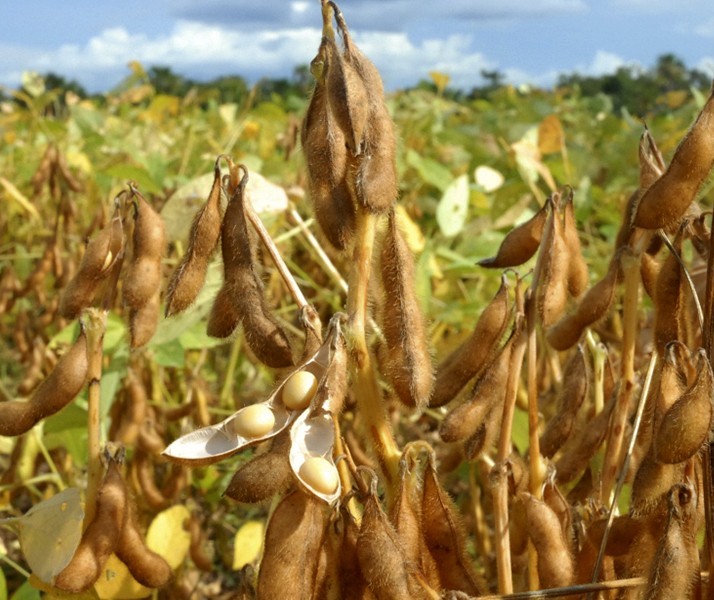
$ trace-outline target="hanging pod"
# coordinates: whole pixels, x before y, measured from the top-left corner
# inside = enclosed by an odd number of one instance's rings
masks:
[[[162,454],[172,461],[200,466],[214,463],[239,451],[275,436],[294,422],[303,409],[299,408],[292,410],[287,407],[284,396],[286,389],[290,390],[295,379],[306,377],[301,373],[310,373],[318,382],[316,392],[327,378],[329,365],[335,348],[335,336],[342,336],[337,324],[343,317],[342,313],[334,316],[325,342],[313,356],[294,371],[277,386],[266,401],[244,407],[219,423],[196,430],[177,439],[166,448]],[[294,398],[290,398],[289,403],[297,402],[297,406],[303,405]],[[313,393],[303,387],[295,386],[307,393]],[[327,404],[332,405],[332,400]]]

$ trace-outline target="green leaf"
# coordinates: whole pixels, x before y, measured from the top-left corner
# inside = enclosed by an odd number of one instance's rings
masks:
[[[135,182],[143,193],[157,193],[161,192],[161,187],[152,177],[146,169],[138,166],[123,164],[116,164],[104,170],[104,174],[110,176],[123,182],[131,180]]]
[[[420,156],[416,151],[410,148],[407,152],[406,161],[408,165],[416,170],[423,181],[432,185],[442,192],[446,191],[448,187],[454,179],[450,170],[441,164],[429,158]]]
[[[185,359],[183,347],[178,339],[175,339],[154,348],[154,359],[156,363],[162,366],[180,368],[184,366]]]
[[[62,448],[68,451],[75,465],[81,467],[87,464],[87,432],[86,421],[83,427],[71,428],[66,429],[60,432],[49,434],[44,436],[44,442],[47,449],[52,450],[56,448]]]
[[[10,600],[41,600],[41,596],[39,590],[33,587],[28,580],[19,587],[16,591],[11,597]]]
[[[469,201],[469,189],[468,176],[464,174],[460,176],[452,182],[446,190],[437,208],[436,214],[437,222],[442,233],[447,237],[452,237],[460,233],[463,228],[467,218]]]
[[[5,576],[3,571],[0,568],[0,600],[7,600],[8,596],[7,585]]]

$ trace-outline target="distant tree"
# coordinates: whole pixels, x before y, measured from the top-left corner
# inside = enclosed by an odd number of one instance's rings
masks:
[[[153,66],[148,69],[147,73],[150,82],[158,94],[163,94],[182,97],[195,85],[192,81],[187,79],[180,75],[173,72],[171,68],[166,66]]]
[[[245,79],[239,76],[232,75],[219,78],[200,85],[200,89],[206,97],[214,99],[220,104],[235,102],[241,102],[249,92],[249,86]]]
[[[70,91],[82,98],[86,98],[88,95],[85,88],[75,80],[68,80],[64,77],[53,72],[49,72],[41,76],[44,80],[46,89],[49,90],[59,89],[65,92]]]
[[[659,57],[654,67],[646,70],[629,65],[620,67],[613,73],[595,77],[578,74],[561,75],[556,86],[577,89],[582,96],[592,96],[602,93],[608,95],[612,100],[614,110],[619,111],[624,108],[634,115],[643,116],[650,112],[669,109],[667,103],[661,101],[665,93],[677,91],[689,91],[692,86],[700,88],[708,86],[708,78],[701,72],[688,69],[683,61],[671,53]]]

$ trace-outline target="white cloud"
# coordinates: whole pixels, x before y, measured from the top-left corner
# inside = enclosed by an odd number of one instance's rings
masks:
[[[294,65],[308,63],[313,57],[320,39],[320,30],[313,28],[275,31],[263,30],[248,32],[236,32],[217,26],[185,21],[176,24],[170,34],[151,38],[144,34],[134,34],[121,27],[106,29],[83,45],[65,44],[55,51],[26,54],[17,64],[22,64],[24,69],[57,72],[71,79],[77,79],[93,88],[96,84],[101,88],[116,82],[126,71],[127,63],[135,59],[146,65],[169,65],[177,72],[196,71],[205,66],[217,74],[233,73],[274,76],[290,73]],[[19,81],[18,73],[6,56],[0,59],[0,82],[15,86]]]
[[[443,39],[427,39],[415,44],[405,33],[383,33],[368,32],[355,35],[355,40],[365,54],[373,60],[380,70],[384,79],[394,88],[415,83],[420,78],[427,79],[429,71],[438,71],[448,74],[451,78],[451,86],[467,89],[474,87],[481,80],[480,73],[482,69],[492,69],[498,66],[482,54],[470,51],[471,36],[453,35]]]
[[[714,37],[714,17],[697,25],[693,30],[695,34],[704,37]]]

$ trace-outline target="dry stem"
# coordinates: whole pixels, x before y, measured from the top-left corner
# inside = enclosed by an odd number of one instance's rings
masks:
[[[89,308],[84,311],[81,319],[81,323],[87,339],[88,371],[88,463],[87,485],[85,504],[85,525],[91,522],[95,513],[97,496],[103,473],[100,450],[101,443],[100,414],[100,383],[102,374],[103,338],[105,332],[107,313],[104,309]]]
[[[370,352],[366,340],[365,324],[366,320],[368,289],[378,216],[365,211],[357,211],[357,228],[347,302],[348,322],[346,338],[349,344],[357,402],[369,436],[373,443],[376,456],[384,475],[390,484],[398,481],[400,453],[388,421]]]
[[[512,423],[521,369],[526,347],[526,337],[523,331],[523,321],[524,317],[522,302],[517,300],[516,322],[514,326],[516,339],[512,348],[510,363],[511,367],[506,387],[500,436],[497,454],[496,463],[492,471],[493,481],[492,493],[493,497],[496,558],[498,574],[498,588],[500,593],[504,594],[513,592],[512,570],[509,536],[508,490],[506,462],[511,452]]]
[[[615,407],[608,438],[602,477],[601,496],[603,503],[608,502],[621,463],[624,434],[630,403],[634,389],[634,363],[637,333],[640,274],[639,269],[639,256],[626,251],[622,256],[621,261],[624,277],[623,326],[623,331],[620,376],[620,384],[617,403]]]

